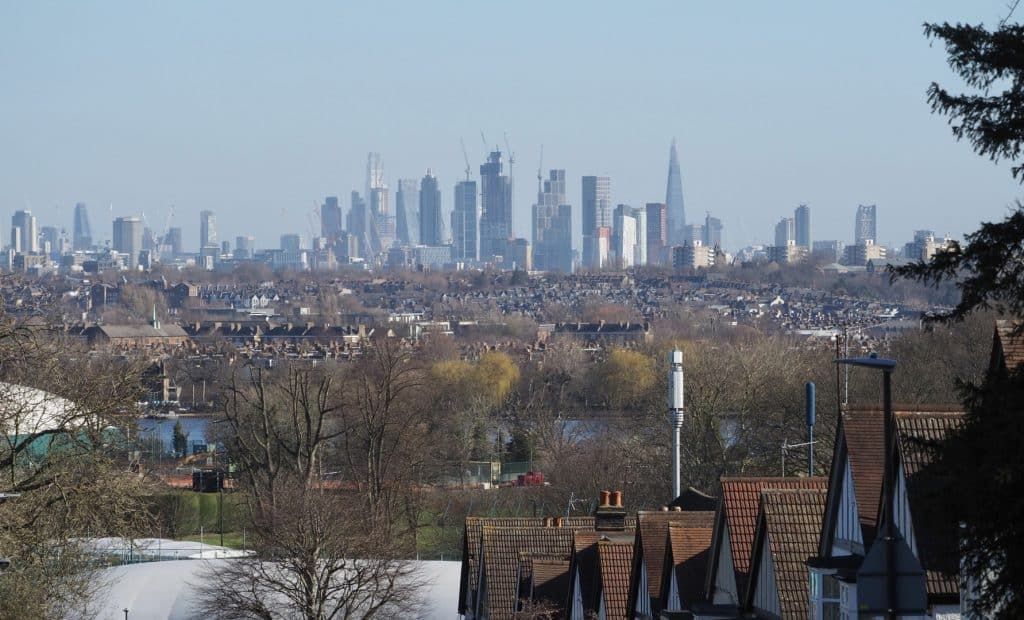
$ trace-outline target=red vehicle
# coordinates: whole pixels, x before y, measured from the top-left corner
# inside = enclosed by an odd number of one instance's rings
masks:
[[[519,487],[532,486],[543,486],[545,482],[544,474],[541,472],[530,471],[526,473],[517,475],[515,486]]]

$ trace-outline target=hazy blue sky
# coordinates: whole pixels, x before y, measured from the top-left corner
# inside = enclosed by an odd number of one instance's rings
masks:
[[[1004,165],[994,166],[951,138],[945,119],[929,114],[924,92],[932,79],[956,86],[942,50],[922,37],[921,22],[939,20],[996,23],[1006,11],[1005,0],[877,0],[854,2],[567,2],[408,2],[84,1],[5,0],[0,5],[0,214],[5,226],[14,210],[31,206],[41,223],[70,227],[73,203],[89,203],[95,235],[110,236],[109,216],[145,213],[152,227],[161,230],[170,204],[190,250],[198,244],[198,212],[216,210],[222,239],[250,232],[261,246],[276,246],[280,232],[308,232],[307,216],[326,194],[340,195],[347,209],[349,191],[364,188],[366,152],[381,152],[389,185],[432,168],[439,177],[447,210],[465,166],[458,140],[464,137],[475,174],[485,155],[480,132],[497,144],[505,131],[517,156],[515,228],[527,236],[541,143],[545,168],[565,168],[578,231],[581,174],[610,175],[615,203],[664,201],[669,142],[678,138],[688,221],[710,211],[724,220],[727,246],[770,240],[775,222],[803,201],[812,206],[814,238],[851,240],[856,204],[878,203],[880,242],[904,243],[916,227],[963,235],[984,219],[1000,218],[1020,191]]]

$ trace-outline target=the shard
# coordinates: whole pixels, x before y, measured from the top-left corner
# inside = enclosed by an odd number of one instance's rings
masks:
[[[680,170],[678,161],[675,138],[671,143],[666,195],[668,238],[670,245],[681,245],[684,239],[685,213]]]

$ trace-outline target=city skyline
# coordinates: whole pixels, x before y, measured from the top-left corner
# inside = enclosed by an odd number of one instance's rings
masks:
[[[445,33],[453,7],[413,7],[390,16],[389,28],[411,33],[408,42],[386,53],[369,55],[368,33],[312,37],[309,33],[336,23],[365,21],[379,15],[378,7],[313,5],[309,15],[270,12],[265,5],[203,7],[200,17],[168,5],[151,14],[126,3],[66,10],[35,4],[0,7],[0,68],[12,93],[0,129],[9,148],[0,157],[0,217],[23,209],[68,228],[74,203],[85,202],[98,214],[146,213],[153,228],[173,204],[188,248],[197,245],[197,213],[216,210],[223,230],[254,235],[260,245],[272,245],[285,224],[302,231],[311,200],[365,190],[365,153],[381,152],[389,186],[432,168],[446,197],[465,167],[458,139],[463,138],[474,163],[506,138],[521,163],[515,170],[513,234],[529,236],[532,174],[540,144],[567,174],[567,203],[580,206],[580,176],[611,176],[614,205],[664,201],[666,145],[676,136],[686,206],[693,220],[709,210],[722,220],[730,247],[766,241],[774,215],[803,202],[814,205],[817,238],[847,238],[850,207],[876,203],[885,213],[878,231],[880,243],[899,244],[910,230],[925,227],[960,237],[984,219],[999,219],[1019,191],[1004,166],[993,166],[950,139],[943,119],[932,116],[923,95],[930,81],[950,78],[944,55],[923,38],[919,25],[928,18],[994,23],[1006,9],[999,0],[968,6],[949,2],[872,3],[855,11],[798,2],[784,7],[688,7],[663,2],[644,11],[624,6],[591,15],[572,2],[548,9],[565,25],[565,44],[546,43],[519,55],[496,50],[497,72],[473,49],[493,49],[494,36],[527,31],[539,8],[531,3],[513,7],[486,38],[480,24],[494,24],[492,7],[460,7],[460,39],[447,48],[429,43],[411,26],[435,22]],[[458,78],[440,69],[414,79],[424,95],[416,107],[377,88],[406,61],[406,46],[418,43],[438,69],[460,66]],[[603,97],[584,99],[565,86],[592,82],[618,84]],[[639,42],[604,53],[592,35],[596,31]],[[838,16],[851,26],[838,36],[798,36],[794,33],[825,32]],[[474,97],[452,99],[451,91],[503,93],[478,106]],[[545,57],[565,59],[564,70],[546,73],[533,71]],[[273,58],[262,45],[268,37],[292,54]],[[239,28],[226,37],[222,27],[240,12]],[[749,112],[749,86],[758,88],[756,113]],[[780,64],[788,69],[771,80],[761,77]],[[351,80],[361,84],[359,97],[345,94]],[[574,221],[574,246],[582,249],[580,223]],[[524,94],[553,93],[542,105]],[[712,69],[695,60],[711,56],[719,60]],[[660,97],[637,97],[657,84]],[[863,30],[872,31],[872,46],[863,45]],[[63,32],[56,41],[42,33]],[[473,139],[482,129],[487,143]]]

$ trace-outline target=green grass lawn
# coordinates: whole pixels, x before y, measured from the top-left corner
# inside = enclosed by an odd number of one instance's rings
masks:
[[[246,540],[241,531],[234,531],[232,532],[225,532],[223,538],[223,546],[234,549],[251,549],[251,540]],[[215,531],[207,531],[201,536],[197,534],[182,537],[180,540],[199,542],[214,545],[220,545],[221,535]]]

